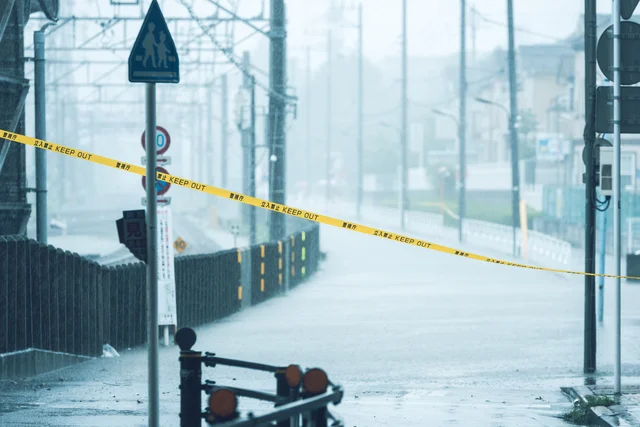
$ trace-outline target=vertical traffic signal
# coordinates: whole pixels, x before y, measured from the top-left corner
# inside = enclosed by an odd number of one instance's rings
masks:
[[[120,243],[125,245],[137,259],[146,263],[147,261],[147,239],[145,215],[145,210],[134,210],[132,211],[123,211],[123,218],[116,221],[117,229]]]

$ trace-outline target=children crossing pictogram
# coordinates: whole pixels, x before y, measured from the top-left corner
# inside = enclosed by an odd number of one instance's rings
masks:
[[[176,47],[159,6],[156,0],[154,0],[151,4],[140,31],[133,46],[129,59],[129,82],[158,83],[179,83],[179,62]]]

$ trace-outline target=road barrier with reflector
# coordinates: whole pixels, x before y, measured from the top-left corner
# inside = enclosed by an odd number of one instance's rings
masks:
[[[325,427],[329,425],[328,421],[332,420],[332,427],[344,427],[343,421],[328,411],[328,404],[338,405],[341,401],[344,393],[341,387],[331,383],[325,371],[316,367],[305,371],[297,365],[293,364],[283,367],[218,357],[213,353],[192,350],[197,340],[195,332],[189,328],[182,328],[177,332],[175,339],[180,348],[180,427],[201,427],[204,419],[208,424],[220,427],[295,427],[302,426]],[[274,374],[276,381],[276,394],[242,388],[217,385],[214,381],[202,380],[202,365],[209,367],[221,365],[256,370]],[[251,413],[241,416],[238,406],[238,397],[245,397],[274,403],[274,409],[268,413],[258,415]],[[201,407],[203,391],[209,395],[207,408],[203,411]]]

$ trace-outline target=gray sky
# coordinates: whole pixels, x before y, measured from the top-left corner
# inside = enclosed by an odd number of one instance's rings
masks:
[[[459,2],[455,0],[408,0],[408,51],[410,55],[439,55],[457,52],[459,47],[459,29],[460,9]],[[515,43],[522,44],[553,42],[553,37],[565,37],[573,31],[583,10],[583,2],[579,0],[514,0],[516,26],[525,28],[533,32],[551,36],[544,37],[518,32]],[[365,52],[367,56],[377,59],[385,56],[397,54],[400,50],[401,18],[401,0],[363,0],[365,33]],[[309,27],[321,17],[330,1],[290,1],[288,5],[290,20],[290,33],[289,42],[293,45],[303,44],[308,37],[303,37],[305,27]],[[491,50],[500,45],[506,46],[507,30],[505,26],[488,23],[478,17],[477,21],[477,46],[479,51]],[[467,0],[468,7],[475,4],[478,12],[487,18],[506,24],[506,0]],[[610,8],[609,2],[601,1],[600,12],[608,12]],[[349,31],[350,38],[355,39],[356,31]],[[356,16],[355,12],[348,14],[355,23]],[[344,0],[348,5],[351,0]]]
[[[460,3],[456,0],[408,0],[408,55],[425,56],[436,56],[458,52],[459,47],[459,35]],[[516,27],[529,31],[517,31],[516,44],[553,43],[555,39],[566,37],[575,29],[583,9],[583,0],[514,0]],[[401,18],[401,0],[362,0],[364,20],[364,45],[365,55],[374,60],[396,55],[400,52]],[[309,43],[320,53],[326,47],[326,18],[331,0],[287,0],[289,33],[288,41],[292,57]],[[480,15],[498,23],[490,23],[477,16],[476,46],[479,52],[492,50],[498,46],[506,47],[507,34],[506,21],[506,0],[467,0],[468,7],[475,6]],[[344,22],[356,24],[358,0],[334,0],[345,4]],[[240,12],[246,16],[255,14],[263,0],[240,0]],[[357,35],[356,29],[348,29],[344,31],[345,43],[343,50],[348,51],[354,48]],[[611,2],[600,1],[599,12],[610,12]],[[242,34],[248,30],[239,25],[236,34]],[[324,55],[311,55],[318,57],[313,62],[317,65]],[[471,31],[469,31],[469,49],[471,46]],[[466,15],[471,22],[471,13]],[[165,0],[168,6],[171,0]],[[246,44],[252,45],[255,41]],[[528,32],[541,34],[535,35]]]
[[[413,56],[438,56],[457,52],[459,48],[460,1],[456,0],[408,0],[408,53]],[[514,0],[515,18],[516,27],[526,30],[516,32],[516,44],[553,43],[555,39],[565,37],[573,31],[583,10],[583,0]],[[362,0],[364,13],[364,45],[365,55],[374,60],[399,54],[401,29],[401,0]],[[332,0],[287,0],[288,28],[288,43],[291,57],[301,53],[300,49],[309,45],[318,53],[324,52],[326,44],[327,13]],[[507,34],[506,21],[506,0],[467,0],[468,9],[474,6],[482,17],[477,15],[476,45],[479,52],[492,50],[499,46],[506,47]],[[209,0],[159,0],[165,16],[188,15],[181,1],[191,5],[198,16],[208,16],[215,10]],[[238,14],[245,17],[256,15],[264,2],[268,16],[269,0],[215,0],[230,8],[235,3],[239,4]],[[96,9],[106,16],[113,15],[119,9],[111,7],[105,0],[92,0],[85,3],[76,0],[75,14],[95,14]],[[333,0],[345,4],[344,22],[355,24],[357,17],[356,8],[359,0]],[[354,49],[357,33],[354,27],[343,31],[345,42],[341,49],[346,52]],[[253,30],[241,23],[237,23],[235,32],[236,40],[248,34]],[[241,45],[243,49],[253,49],[262,36],[255,36]],[[610,12],[611,2],[599,0],[599,12]],[[314,66],[323,60],[324,56],[315,53]],[[136,7],[121,7],[121,11],[135,11]],[[146,9],[151,0],[143,0]],[[471,32],[469,28],[469,48],[471,48]],[[467,17],[471,23],[472,14],[468,12]]]

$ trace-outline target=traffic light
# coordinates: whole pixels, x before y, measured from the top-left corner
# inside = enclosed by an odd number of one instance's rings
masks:
[[[622,18],[626,20],[630,19],[634,12],[640,0],[621,0],[620,6],[620,10]]]

